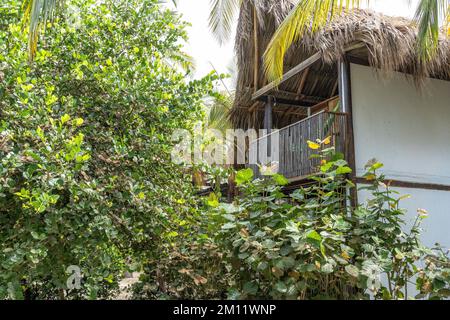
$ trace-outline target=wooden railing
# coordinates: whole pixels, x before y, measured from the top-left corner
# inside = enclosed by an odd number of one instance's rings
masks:
[[[263,165],[273,164],[275,170],[289,179],[302,179],[316,172],[320,159],[311,159],[311,155],[318,153],[307,146],[307,140],[315,142],[318,139],[322,140],[331,136],[331,143],[328,147],[334,146],[337,152],[346,154],[347,124],[347,115],[343,113],[325,112],[321,112],[287,127],[283,128],[252,142],[249,149],[249,167],[253,169],[256,177],[261,177],[258,164]]]

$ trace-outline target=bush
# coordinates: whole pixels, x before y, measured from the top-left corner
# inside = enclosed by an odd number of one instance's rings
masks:
[[[270,174],[263,179],[254,180],[252,169],[240,170],[235,177],[242,195],[232,204],[218,204],[216,196],[211,195],[198,237],[209,244],[201,254],[196,250],[183,253],[184,262],[176,265],[180,272],[196,276],[191,278],[173,277],[175,285],[195,290],[195,295],[182,296],[186,289],[171,297],[211,297],[203,294],[201,288],[216,288],[216,299],[226,295],[229,299],[370,299],[403,299],[410,296],[407,285],[414,282],[419,293],[415,298],[442,299],[449,296],[450,274],[450,260],[441,248],[428,249],[420,243],[420,223],[426,216],[425,211],[420,210],[414,225],[408,234],[404,232],[405,226],[402,218],[406,212],[400,208],[401,201],[405,198],[383,183],[384,177],[376,174],[382,164],[375,162],[368,164],[366,178],[371,184],[367,189],[373,194],[370,200],[354,209],[348,206],[347,190],[355,187],[346,177],[351,171],[341,154],[335,154],[334,149],[327,147],[328,139],[317,144],[321,149],[317,157],[321,159],[320,174],[309,178],[315,182],[288,195],[281,188],[289,182],[279,174]],[[217,258],[215,274],[204,266],[211,266],[213,257],[222,257],[221,264]],[[215,255],[204,257],[211,245]],[[382,274],[388,279],[384,282],[380,281]],[[196,277],[203,277],[204,281],[196,281]]]
[[[191,129],[194,122],[203,117],[203,98],[212,92],[212,77],[189,82],[184,79],[190,71],[179,41],[185,38],[184,24],[171,12],[162,8],[157,0],[110,0],[99,2],[92,0],[71,2],[79,9],[76,25],[71,17],[59,16],[48,26],[34,62],[28,63],[26,37],[18,20],[2,10],[0,39],[0,298],[109,298],[130,261],[134,263],[156,259],[166,254],[180,226],[188,227],[189,217],[196,214],[196,201],[193,197],[189,177],[171,162],[172,132],[176,129]],[[82,274],[81,289],[68,290],[66,269],[72,265],[79,266]],[[12,0],[7,5],[18,13],[20,4]]]

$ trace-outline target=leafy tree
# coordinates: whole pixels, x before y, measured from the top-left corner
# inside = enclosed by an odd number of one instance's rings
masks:
[[[196,199],[192,198],[190,179],[182,169],[171,162],[170,152],[174,143],[170,138],[175,129],[192,129],[193,123],[204,117],[204,97],[213,92],[212,75],[197,81],[186,81],[186,71],[174,64],[185,62],[179,41],[186,38],[185,25],[174,13],[166,10],[155,0],[73,1],[79,9],[79,23],[75,24],[65,16],[59,15],[45,26],[47,30],[33,62],[29,64],[26,44],[27,34],[23,32],[19,20],[8,13],[20,11],[18,1],[10,0],[0,11],[2,26],[0,32],[0,297],[19,298],[96,298],[110,295],[123,271],[132,263],[156,261],[169,251],[171,240],[190,232],[189,222],[196,213]],[[67,267],[80,266],[82,279],[80,289],[67,288]]]

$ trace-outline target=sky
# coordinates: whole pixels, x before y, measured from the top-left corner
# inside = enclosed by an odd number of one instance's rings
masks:
[[[210,0],[178,0],[177,10],[182,14],[184,20],[190,23],[192,26],[188,28],[189,40],[185,47],[185,51],[194,58],[196,65],[195,77],[198,78],[207,74],[215,69],[220,73],[229,73],[229,69],[232,65],[234,53],[234,44],[233,39],[221,47],[209,31],[208,24],[208,18],[210,10]],[[376,0],[371,2],[370,8],[388,15],[396,16],[400,16],[412,18],[418,2],[418,0]],[[230,87],[232,82],[226,81],[226,86]]]

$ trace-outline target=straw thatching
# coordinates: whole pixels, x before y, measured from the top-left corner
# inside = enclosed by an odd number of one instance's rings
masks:
[[[388,75],[392,70],[410,74],[417,83],[428,77],[450,81],[450,41],[443,36],[436,55],[429,63],[421,64],[417,52],[417,30],[411,21],[403,18],[390,17],[370,11],[362,10],[354,10],[334,19],[326,28],[315,34],[309,34],[289,50],[285,59],[285,72],[317,52],[321,52],[323,57],[321,61],[310,67],[307,73],[302,73],[280,85],[277,91],[272,93],[278,98],[300,101],[306,108],[337,95],[337,62],[344,56],[346,47],[356,43],[363,43],[363,47],[347,53],[356,59],[375,68],[380,75]],[[237,64],[239,69],[234,107],[229,115],[235,128],[261,128],[264,116],[264,103],[252,101],[251,96],[255,91],[254,70],[255,63],[254,38],[254,9],[252,0],[245,0],[241,8],[236,39]],[[276,29],[292,8],[292,0],[268,0],[264,1],[256,1],[257,31],[259,62],[257,88],[267,85],[263,71],[262,55]],[[308,109],[296,106],[277,105],[273,113],[273,122],[276,127],[281,128],[305,117]]]

